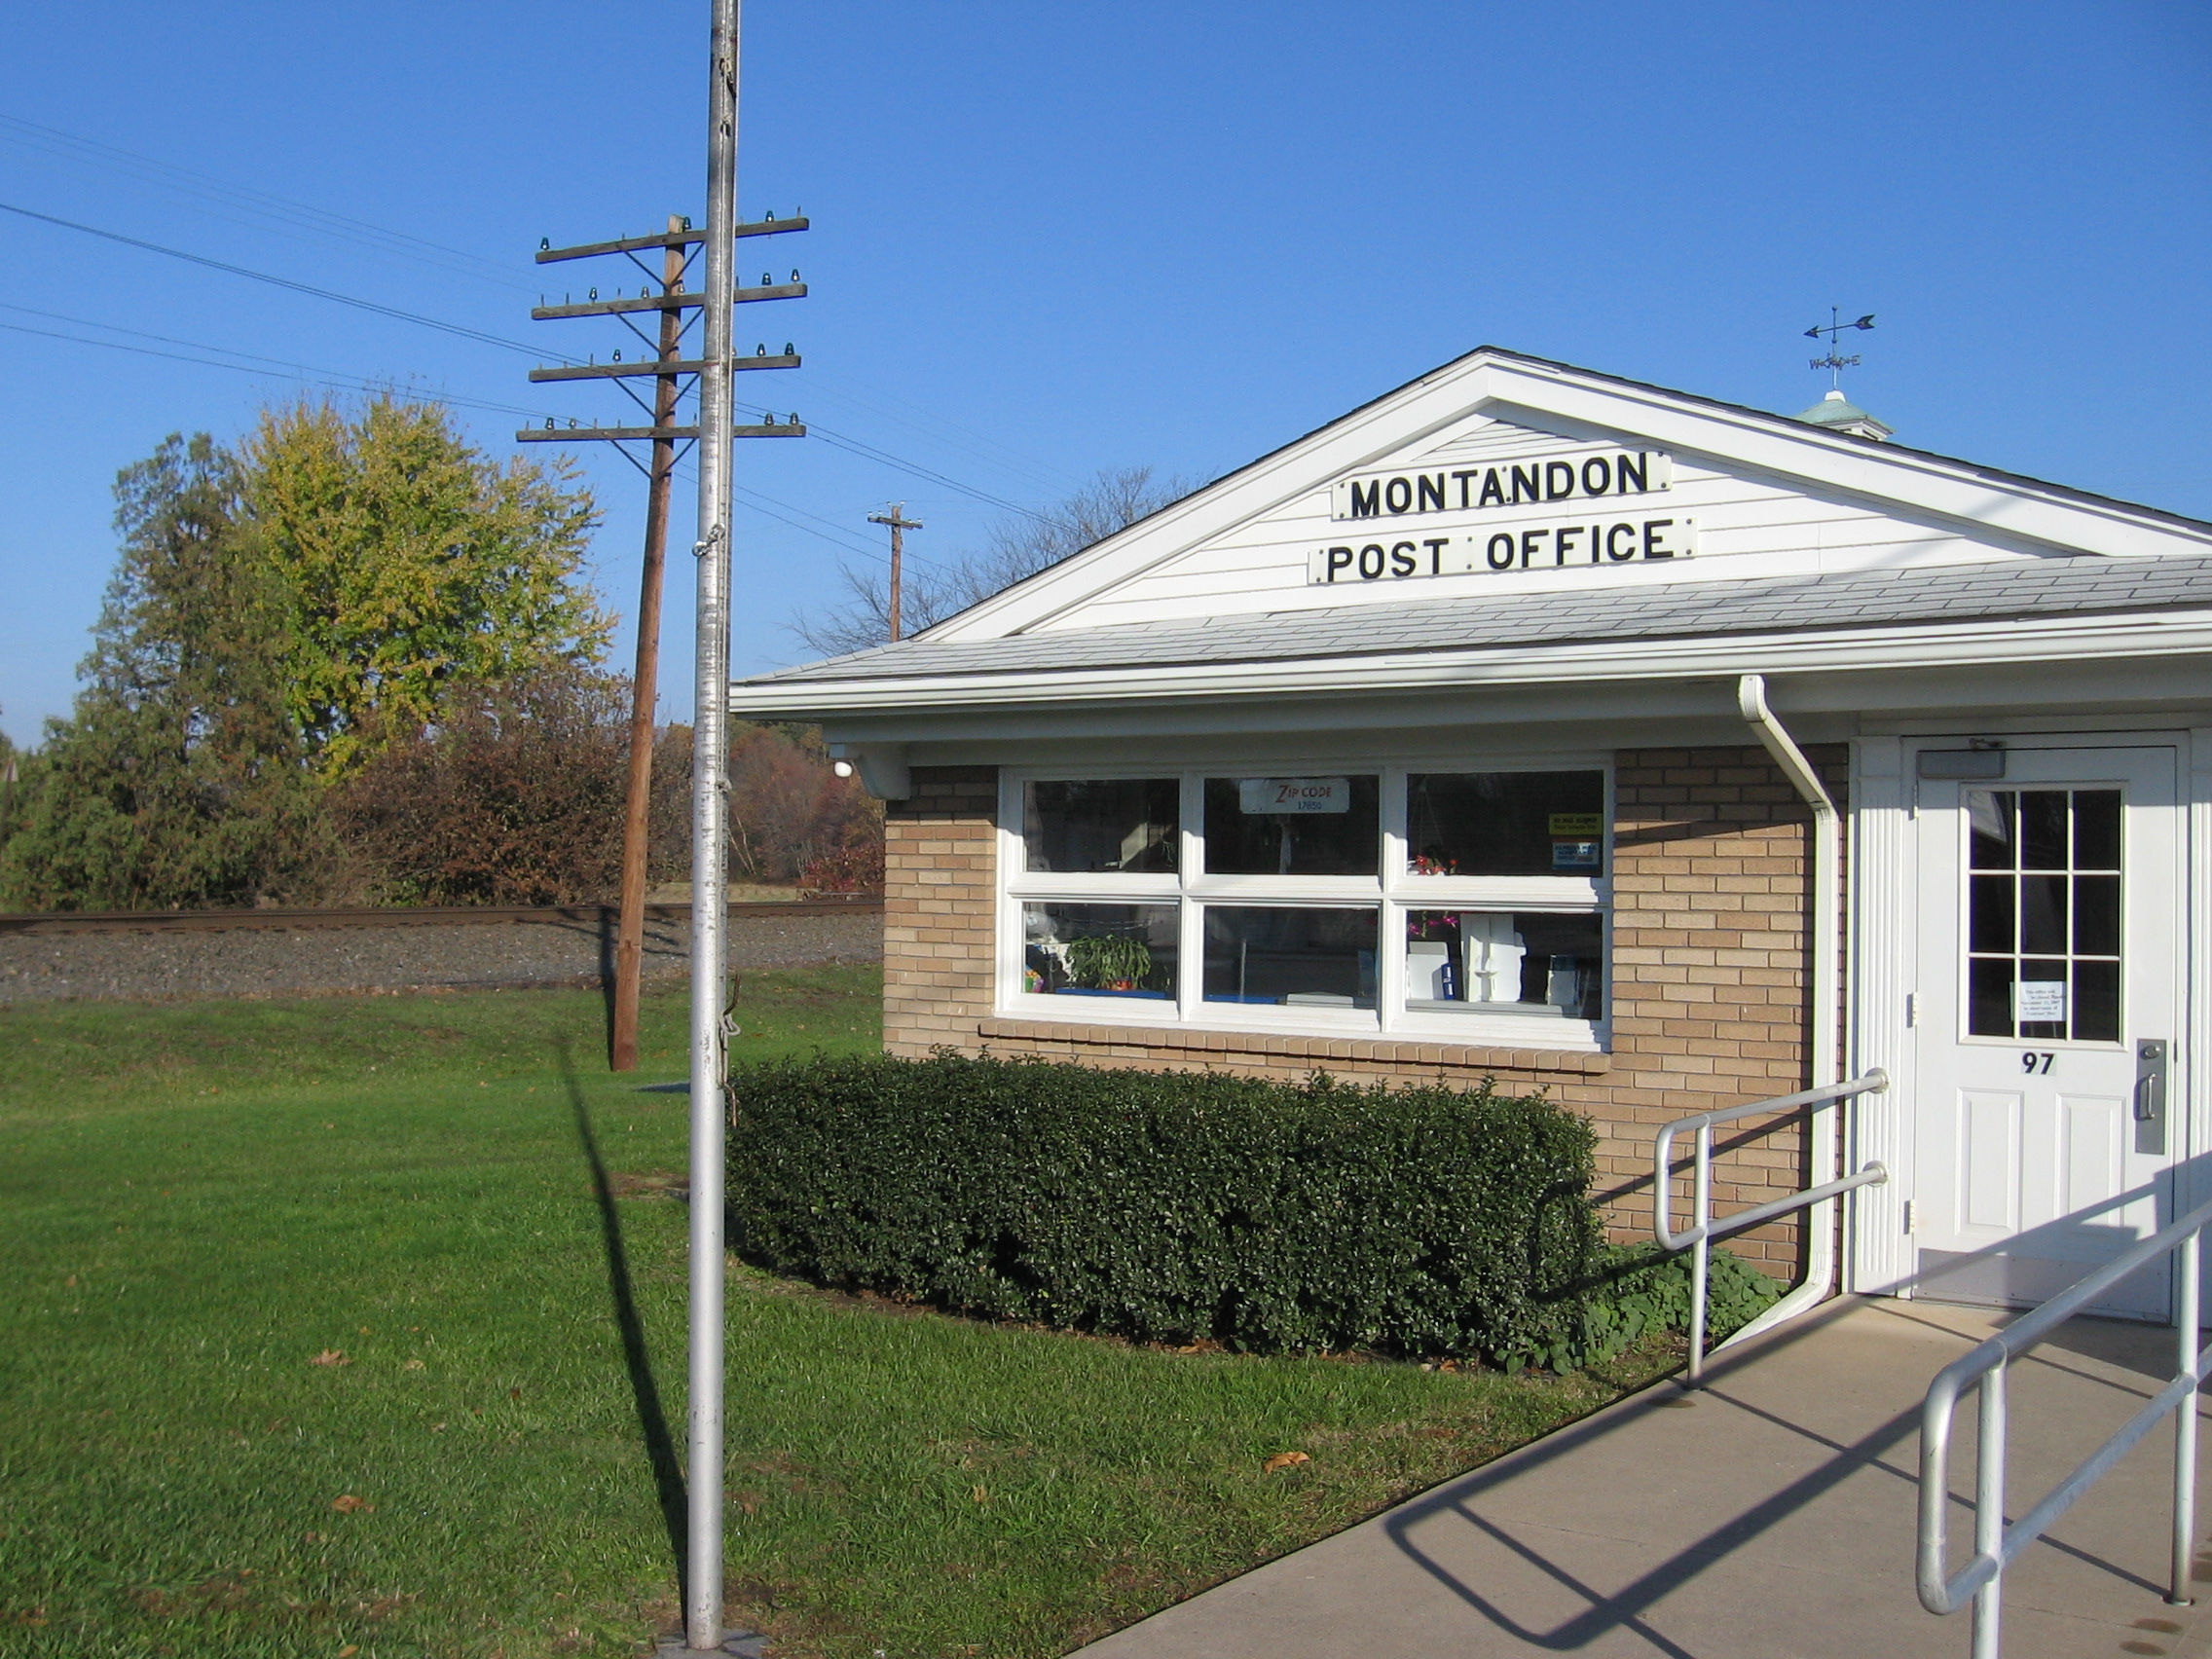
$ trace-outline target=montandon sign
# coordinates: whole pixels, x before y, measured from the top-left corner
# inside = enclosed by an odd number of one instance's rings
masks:
[[[1332,518],[1348,521],[1465,512],[1642,495],[1668,490],[1672,483],[1672,458],[1662,451],[1603,449],[1561,453],[1488,465],[1402,471],[1349,477],[1333,485]]]
[[[1334,484],[1332,518],[1358,527],[1347,539],[1309,552],[1309,582],[1328,585],[1458,574],[1586,568],[1610,569],[1693,556],[1697,549],[1696,521],[1649,498],[1672,488],[1672,459],[1664,452],[1609,448],[1562,452],[1493,464],[1357,475]],[[1475,519],[1472,527],[1435,524],[1438,515]]]

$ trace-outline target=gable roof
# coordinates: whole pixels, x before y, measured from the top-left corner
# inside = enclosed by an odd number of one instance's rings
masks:
[[[1052,625],[1084,603],[1332,478],[1405,450],[1447,425],[1479,416],[1649,440],[1755,472],[1929,515],[2054,551],[2124,556],[2212,552],[2212,524],[1924,451],[1810,424],[1788,417],[1487,346],[1399,387],[917,636],[932,641],[1001,639]]]
[[[751,685],[1227,662],[1396,654],[1425,650],[1868,628],[2212,607],[2212,557],[2151,561],[2057,560],[1516,595],[1377,604],[1353,611],[1303,609],[1209,620],[1044,632],[992,641],[938,642],[922,637],[743,682]]]
[[[1969,661],[1972,624],[2009,633],[1995,645],[2009,654],[2081,655],[2081,626],[2093,629],[2099,653],[2206,648],[2212,642],[2212,556],[2152,560],[2060,559],[1923,569],[1377,604],[1350,610],[1302,609],[1191,623],[1150,623],[961,642],[921,637],[800,668],[756,677],[733,687],[733,710],[767,715],[1047,698],[1138,696],[1172,680],[1184,691],[1263,691],[1312,678],[1290,665],[1328,663],[1335,679],[1379,684],[1411,669],[1427,681],[1523,671],[1549,661],[1560,679],[1577,675],[1561,653],[1575,646],[1601,674],[1682,672],[1667,645],[1712,641],[1724,653],[1755,639],[1842,646],[1877,638],[1885,661]],[[1221,671],[1271,663],[1240,674],[1232,685]]]

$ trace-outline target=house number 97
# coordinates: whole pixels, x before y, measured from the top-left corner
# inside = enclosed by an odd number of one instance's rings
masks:
[[[2021,1057],[2024,1074],[2046,1075],[2050,1070],[2054,1055],[2053,1051],[2024,1051]]]

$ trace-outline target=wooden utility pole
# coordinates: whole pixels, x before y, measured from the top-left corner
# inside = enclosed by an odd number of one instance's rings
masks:
[[[657,280],[627,299],[618,288],[608,301],[590,288],[586,302],[537,307],[534,318],[617,315],[652,351],[637,362],[591,363],[532,370],[531,381],[609,380],[645,409],[628,381],[650,376],[655,382],[650,426],[555,425],[516,433],[522,442],[651,441],[649,465],[621,450],[648,478],[648,499],[640,605],[624,830],[610,1064],[617,1073],[636,1069],[638,1022],[661,606],[673,474],[681,450],[699,439],[701,426],[677,424],[682,376],[703,374],[710,362],[682,357],[686,313],[705,307],[705,295],[684,293],[684,276],[694,251],[708,240],[682,217],[671,215],[664,234],[559,249],[540,246],[538,263],[608,254],[625,254],[648,276],[655,275],[637,256],[657,247],[664,255]],[[733,303],[804,297],[805,287],[793,271],[791,282],[734,289]],[[730,357],[729,369],[796,368],[800,358],[790,349],[771,356],[764,346],[751,357]],[[734,239],[807,230],[803,215],[778,222],[772,214],[759,223],[734,225]],[[779,424],[771,415],[763,424],[732,428],[732,437],[803,436],[795,416]],[[638,328],[633,315],[658,311],[657,340]],[[715,903],[720,896],[693,893],[694,903]]]
[[[649,836],[649,812],[657,697],[657,664],[666,539],[677,441],[667,430],[675,425],[680,376],[670,371],[656,376],[646,520],[637,635],[615,967],[615,994],[610,1050],[611,1069],[617,1073],[633,1071],[637,1064],[643,920]],[[681,313],[666,310],[660,313],[658,361],[668,365],[680,361]],[[682,248],[673,244],[663,251],[663,288],[670,291],[680,284],[685,262]],[[666,228],[673,234],[684,229],[681,216],[671,215]]]
[[[888,600],[888,639],[897,643],[902,637],[903,531],[925,528],[920,521],[908,521],[903,518],[903,501],[891,504],[888,513],[870,514],[868,521],[890,527],[890,563]]]

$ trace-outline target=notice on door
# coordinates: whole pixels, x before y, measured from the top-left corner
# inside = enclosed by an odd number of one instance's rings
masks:
[[[2014,1016],[2017,1023],[2046,1022],[2065,1022],[2068,1017],[2066,981],[2061,980],[2021,980],[2014,983]]]

